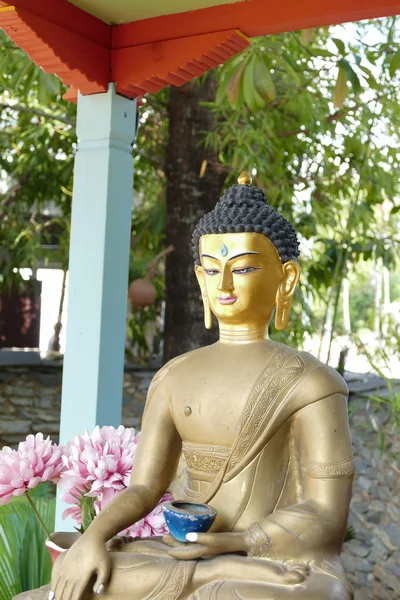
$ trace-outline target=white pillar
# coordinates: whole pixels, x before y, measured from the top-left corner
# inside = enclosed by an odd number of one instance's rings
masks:
[[[60,442],[64,443],[86,429],[91,430],[97,425],[119,425],[121,420],[128,274],[133,184],[132,144],[135,136],[136,114],[136,103],[116,94],[114,85],[110,84],[108,92],[89,96],[79,96],[77,125],[78,151],[75,159],[69,268],[68,315],[63,380],[60,434]],[[57,501],[56,530],[72,530],[74,523],[61,522],[62,503]]]

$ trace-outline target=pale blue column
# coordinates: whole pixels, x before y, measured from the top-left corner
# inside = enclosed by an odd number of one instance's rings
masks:
[[[77,133],[79,141],[75,160],[69,269],[68,318],[66,330],[66,346],[64,362],[60,435],[60,442],[64,443],[87,428],[90,432],[97,425],[119,425],[121,421],[128,273],[133,185],[132,144],[135,136],[136,114],[136,102],[115,94],[114,84],[110,84],[108,93],[78,97]],[[70,520],[61,522],[61,513],[66,507],[57,501],[56,530],[72,530],[74,523]]]

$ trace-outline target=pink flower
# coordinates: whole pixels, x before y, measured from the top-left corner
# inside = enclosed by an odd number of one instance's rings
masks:
[[[138,440],[138,436],[134,429],[127,429],[121,426],[117,429],[105,426],[100,429],[97,425],[91,436],[86,430],[84,436],[77,436],[67,445],[68,453],[63,459],[65,469],[62,475],[60,487],[67,491],[74,489],[92,497],[97,497],[101,494],[110,491],[124,489],[129,483],[130,474]]]
[[[162,506],[165,502],[173,500],[172,494],[165,494],[157,505],[150,514],[140,521],[134,524],[128,528],[129,535],[140,537],[161,536],[168,533],[168,529],[165,522]]]
[[[165,502],[173,500],[173,496],[167,492],[161,499],[155,508],[144,518],[118,533],[118,535],[130,535],[136,537],[141,537],[160,536],[165,535],[168,531],[165,521],[162,507]],[[94,506],[97,515],[118,492],[115,492],[112,496],[104,497],[100,500],[95,501]]]
[[[94,498],[94,511],[97,515],[115,495],[128,487],[133,463],[140,434],[133,429],[121,426],[117,429],[105,426],[101,428],[96,427],[91,435],[86,431],[84,435],[75,437],[67,446],[67,451],[63,458],[64,470],[61,476],[60,487],[65,491],[60,498],[72,506],[62,513],[64,519],[70,516],[80,525],[82,521],[81,507],[83,497]],[[145,537],[153,535],[162,535],[167,532],[162,510],[162,503],[171,498],[167,494],[149,515],[123,532],[136,536]]]
[[[28,435],[25,442],[21,442],[17,451],[5,446],[0,452],[0,504],[6,504],[15,496],[22,496],[26,490],[35,488],[39,483],[49,481],[56,484],[59,480],[64,466],[61,458],[63,449],[52,443],[49,437],[45,440],[42,434]]]

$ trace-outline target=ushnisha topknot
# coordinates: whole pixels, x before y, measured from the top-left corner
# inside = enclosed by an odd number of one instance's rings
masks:
[[[259,188],[251,185],[251,177],[244,171],[238,178],[239,183],[234,185],[227,189],[212,211],[203,216],[194,229],[192,240],[195,264],[200,266],[199,245],[200,237],[204,235],[227,233],[260,233],[266,236],[276,248],[283,264],[291,260],[297,260],[299,253],[299,244],[295,230],[291,223],[269,205],[264,192]]]

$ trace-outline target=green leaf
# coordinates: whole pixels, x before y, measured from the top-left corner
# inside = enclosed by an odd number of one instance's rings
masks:
[[[243,95],[245,102],[252,112],[255,113],[265,106],[266,102],[266,99],[262,97],[257,88],[255,78],[255,66],[257,59],[256,55],[253,55],[251,59],[247,65],[243,75],[242,82],[242,87]]]
[[[389,69],[389,73],[391,77],[395,77],[394,76],[396,72],[400,67],[400,48],[392,57],[390,62]]]
[[[346,71],[348,81],[351,83],[353,90],[356,95],[360,93],[362,88],[360,81],[357,75],[349,63],[346,59],[341,59],[339,62],[339,68],[343,67]]]
[[[337,56],[330,51],[324,48],[313,48],[309,50],[313,56],[319,56],[325,58],[335,57]]]
[[[82,532],[85,532],[94,519],[96,512],[95,514],[94,504],[95,498],[86,496],[82,494],[80,499],[80,503],[82,518]]]
[[[400,205],[393,207],[390,212],[391,215],[398,214],[396,213],[400,212]]]
[[[364,73],[366,79],[367,79],[368,83],[371,88],[376,90],[379,89],[379,84],[375,77],[369,68],[361,65],[359,65],[359,69]]]
[[[314,28],[310,28],[308,29],[304,29],[301,31],[300,38],[300,42],[303,46],[307,46],[311,42],[314,35],[316,29]]]
[[[231,104],[235,102],[238,96],[239,92],[242,75],[248,61],[248,57],[239,67],[235,72],[229,81],[226,90],[228,100]]]
[[[280,64],[287,72],[296,82],[299,86],[301,82],[301,80],[299,74],[295,71],[291,65],[282,56],[278,55],[277,55],[273,58],[275,58],[276,62]]]
[[[275,100],[276,96],[276,91],[273,79],[265,57],[261,58],[257,57],[254,64],[254,84],[257,90],[263,99],[267,99],[269,101]]]
[[[347,84],[348,79],[347,76],[347,69],[343,66],[339,66],[338,75],[336,83],[333,94],[333,101],[335,108],[342,108],[343,105],[349,93],[349,88]]]
[[[49,582],[51,574],[51,560],[45,545],[45,536],[37,520],[32,513],[32,509],[24,496],[13,500],[8,504],[0,507],[0,600],[10,600],[15,594],[37,588]],[[51,532],[54,528],[55,498],[36,496],[35,501],[36,508]]]
[[[332,42],[335,44],[338,49],[338,50],[341,55],[345,55],[346,54],[346,50],[344,42],[341,39],[337,38],[331,38]]]

